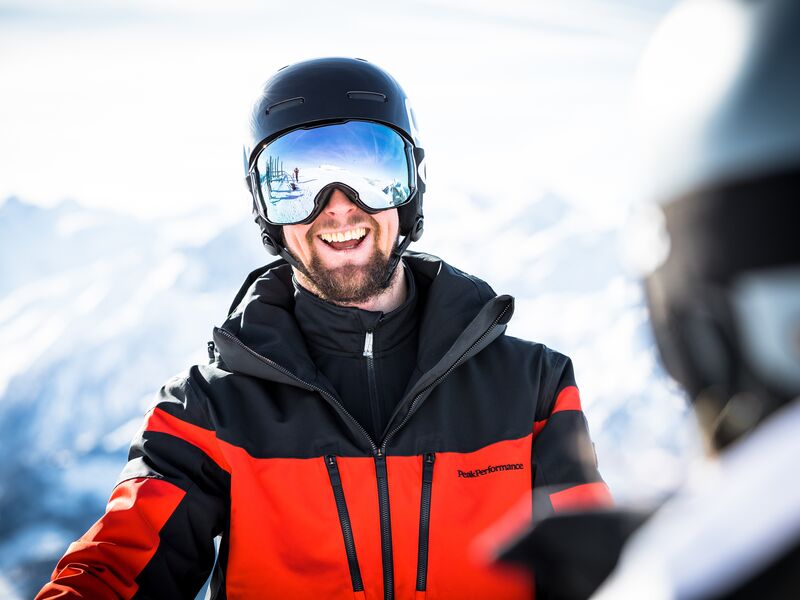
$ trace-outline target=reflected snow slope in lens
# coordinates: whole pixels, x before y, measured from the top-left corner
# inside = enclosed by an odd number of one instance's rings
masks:
[[[358,192],[360,200],[371,208],[378,210],[400,205],[407,201],[412,193],[413,161],[409,160],[409,146],[398,133],[388,127],[373,123],[352,121],[346,123],[293,131],[272,142],[262,151],[257,160],[260,185],[270,220],[277,223],[289,223],[301,221],[313,212],[315,198],[321,189],[332,183],[343,183]]]

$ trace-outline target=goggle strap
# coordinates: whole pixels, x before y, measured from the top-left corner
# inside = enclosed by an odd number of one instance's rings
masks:
[[[418,147],[414,147],[413,152],[415,164],[416,177],[417,181],[415,183],[419,186],[418,192],[423,194],[426,190],[426,178],[425,153],[423,148]]]

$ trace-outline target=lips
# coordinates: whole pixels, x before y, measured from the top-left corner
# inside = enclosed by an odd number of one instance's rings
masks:
[[[359,246],[362,242],[364,238],[350,240],[342,242],[326,242],[326,244],[336,250],[347,250],[354,249]]]

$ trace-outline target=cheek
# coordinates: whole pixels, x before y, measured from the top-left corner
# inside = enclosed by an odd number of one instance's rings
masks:
[[[296,226],[285,226],[283,230],[284,243],[292,253],[301,258],[306,258],[309,254],[310,249],[308,241],[306,239],[306,235],[310,227],[304,226]]]
[[[381,233],[380,246],[385,250],[390,251],[393,247],[398,234],[399,226],[399,221],[396,210],[381,216],[380,222]]]

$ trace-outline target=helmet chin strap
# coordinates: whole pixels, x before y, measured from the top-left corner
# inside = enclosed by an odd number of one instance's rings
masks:
[[[282,243],[274,238],[274,236],[267,232],[262,224],[262,243],[268,252],[273,255],[278,255],[294,268],[304,273],[305,273],[305,270],[299,262],[293,257]]]
[[[391,254],[389,259],[387,273],[383,283],[387,288],[401,259],[403,254],[412,240],[412,237],[409,233],[396,247]]]
[[[391,253],[389,261],[389,267],[387,270],[387,275],[383,283],[388,286],[391,279],[401,259],[404,252],[412,241],[418,241],[422,234],[424,227],[424,220],[421,214],[417,214],[414,223],[410,230],[406,235],[404,239],[397,244],[395,250]]]
[[[282,258],[294,268],[304,274],[307,273],[305,269],[288,251],[283,245],[279,245],[279,254],[281,258]]]

